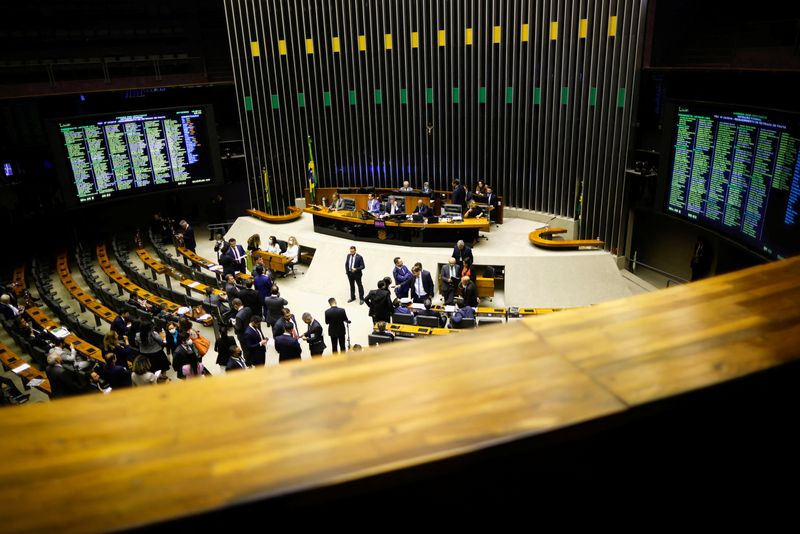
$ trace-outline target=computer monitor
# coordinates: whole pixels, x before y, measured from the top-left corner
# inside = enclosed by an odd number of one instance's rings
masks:
[[[442,208],[442,215],[452,216],[461,215],[462,213],[462,206],[459,204],[444,204]]]
[[[356,203],[355,199],[351,198],[343,198],[342,201],[343,207],[340,209],[343,211],[356,211]]]

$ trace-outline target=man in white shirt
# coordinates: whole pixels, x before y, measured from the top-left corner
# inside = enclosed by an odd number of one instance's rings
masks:
[[[230,247],[227,255],[231,256],[238,265],[235,271],[242,272],[246,272],[246,253],[244,249],[241,245],[237,245],[236,240],[232,238],[228,240]]]
[[[414,281],[412,285],[412,291],[413,301],[416,303],[423,303],[428,299],[432,298],[434,289],[433,281],[430,272],[423,270],[421,263],[417,262],[411,271],[414,277]]]
[[[404,181],[402,186],[399,190],[399,191],[404,192],[413,192],[413,188],[410,186],[410,182],[408,181]]]
[[[394,196],[389,196],[384,216],[393,215],[397,214],[404,213],[404,211],[399,204]]]

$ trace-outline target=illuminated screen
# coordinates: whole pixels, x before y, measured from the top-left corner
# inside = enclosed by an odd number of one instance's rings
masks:
[[[218,150],[210,106],[193,107],[120,113],[111,115],[69,118],[51,122],[50,135],[56,145],[60,172],[67,202],[73,206],[90,204],[121,197],[169,189],[216,183],[220,175]]]
[[[800,227],[798,217],[798,202],[800,198],[800,118],[796,115],[772,111],[734,108],[728,106],[705,104],[677,104],[666,205],[667,211],[727,235],[773,258],[784,258],[800,252]]]

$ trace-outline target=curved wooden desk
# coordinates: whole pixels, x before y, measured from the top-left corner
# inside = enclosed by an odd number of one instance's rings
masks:
[[[247,214],[266,222],[274,224],[279,224],[293,221],[299,218],[302,214],[303,210],[294,206],[289,206],[288,209],[290,213],[285,215],[273,215],[259,210],[251,209],[246,210]]]
[[[102,351],[97,347],[72,334],[64,338],[65,345],[75,346],[76,352],[88,358],[92,358],[96,360],[104,363],[105,361],[102,355]],[[62,326],[50,319],[39,307],[30,307],[25,310],[25,314],[39,327],[48,331]]]
[[[203,267],[211,271],[218,276],[222,273],[222,266],[214,263],[208,259],[204,258],[185,248],[181,247],[177,248],[177,250],[180,255],[184,257],[184,261],[188,266],[189,262],[199,267]],[[245,272],[241,272],[236,275],[236,278],[244,280],[252,279],[252,275]]]
[[[601,248],[604,246],[604,242],[600,240],[553,240],[548,237],[557,234],[565,233],[569,230],[562,228],[552,228],[546,227],[535,230],[529,234],[529,239],[532,244],[542,248],[555,249],[573,249],[581,247],[594,247]]]
[[[483,219],[469,219],[459,222],[445,222],[429,223],[404,220],[399,222],[391,219],[363,219],[353,212],[331,211],[316,205],[303,210],[314,216],[314,232],[363,241],[386,242],[402,244],[414,244],[426,246],[453,246],[459,239],[471,244],[476,241],[480,231],[490,231],[490,221]]]
[[[101,327],[101,320],[111,323],[116,319],[117,314],[87,293],[75,282],[71,275],[69,267],[67,253],[63,252],[57,258],[56,266],[62,283],[72,297],[78,301],[82,312],[89,310],[95,317],[96,325]]]
[[[35,387],[48,395],[52,395],[52,390],[48,379],[46,373],[28,364],[27,368],[21,371],[14,371],[26,385],[31,379],[41,379],[44,381]],[[24,364],[29,363],[17,355],[0,341],[0,362],[6,370],[11,371],[18,368]]]
[[[132,295],[135,295],[145,300],[150,304],[154,304],[171,313],[176,313],[181,306],[173,302],[153,294],[141,287],[135,284],[116,270],[110,262],[107,253],[105,244],[99,244],[96,249],[98,260],[101,268],[109,278],[109,280],[114,282],[118,285],[121,296],[126,291]],[[213,319],[209,317],[208,319],[198,320],[194,312],[190,310],[185,316],[202,324],[209,326],[213,323]]]

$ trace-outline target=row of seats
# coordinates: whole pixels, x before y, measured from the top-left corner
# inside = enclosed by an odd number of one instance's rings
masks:
[[[150,241],[161,261],[186,276],[205,285],[216,286],[217,280],[216,276],[206,274],[201,271],[199,267],[186,265],[179,259],[171,255],[167,250],[162,239],[155,235],[151,229],[149,236]]]
[[[202,306],[202,300],[169,289],[155,281],[145,274],[140,271],[137,266],[133,265],[130,260],[130,248],[126,245],[122,245],[119,239],[115,238],[112,241],[112,249],[116,260],[129,279],[137,285],[146,289],[162,298],[174,303],[181,303],[188,307]]]

